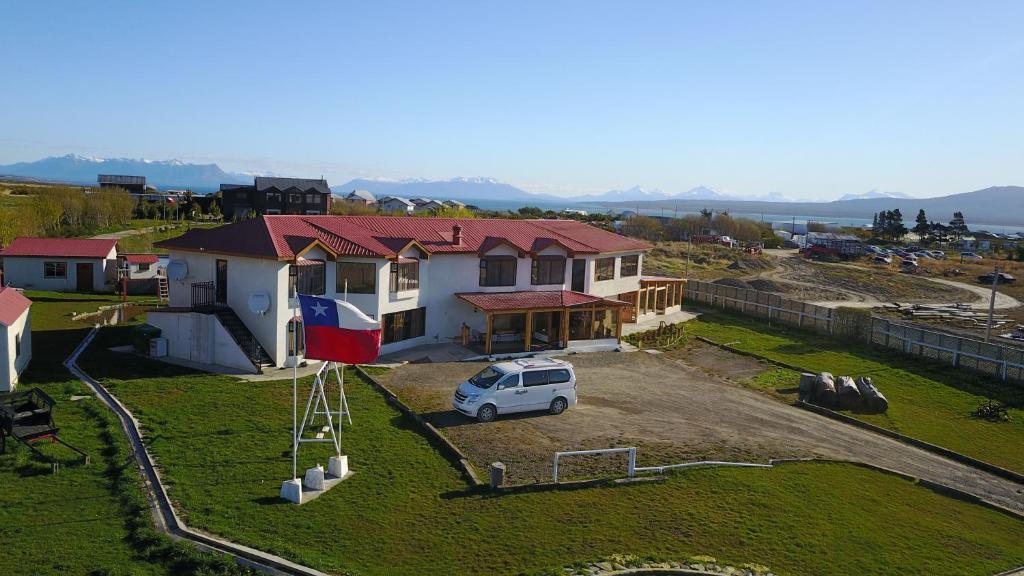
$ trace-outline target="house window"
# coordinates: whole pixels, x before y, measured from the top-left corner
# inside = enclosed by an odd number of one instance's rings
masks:
[[[296,204],[300,204],[302,201],[302,194],[289,194],[288,199],[289,203]]]
[[[243,201],[247,200],[249,194],[245,191],[240,191],[235,193],[235,196],[236,200],[240,200]]]
[[[639,255],[632,255],[630,256],[623,256],[621,260],[620,269],[620,277],[628,277],[637,276],[639,272]]]
[[[294,318],[288,320],[287,327],[287,356],[296,356],[300,354],[304,354],[304,333],[302,319]]]
[[[321,295],[325,293],[326,275],[326,267],[324,261],[310,261],[301,265],[291,265],[289,268],[289,297],[294,297],[297,289],[299,294],[312,295]]]
[[[306,194],[306,204],[320,204],[320,195],[316,194]]]
[[[425,332],[425,307],[382,315],[382,343],[387,344],[423,336]]]
[[[281,193],[267,193],[266,198],[267,202],[280,203],[282,198]]]
[[[265,211],[266,214],[271,215],[276,215],[281,213],[281,209],[271,208],[267,208]]]
[[[67,263],[62,261],[48,261],[44,263],[44,278],[67,278]]]
[[[531,280],[531,284],[536,285],[540,285],[563,284],[565,280],[565,258],[554,256],[543,256],[532,259]]]
[[[614,269],[615,257],[609,257],[607,258],[600,258],[595,261],[596,264],[595,269],[595,280],[598,281],[610,280],[614,279]]]
[[[376,294],[376,280],[377,268],[375,263],[337,262],[336,293],[345,293],[347,283],[347,292],[351,294]]]
[[[145,272],[150,270],[151,264],[149,263],[139,263],[137,268],[139,272]]]
[[[390,273],[389,292],[394,293],[418,289],[419,285],[419,260],[393,262],[390,266]]]
[[[479,286],[514,286],[516,275],[516,258],[512,256],[495,256],[480,259]]]

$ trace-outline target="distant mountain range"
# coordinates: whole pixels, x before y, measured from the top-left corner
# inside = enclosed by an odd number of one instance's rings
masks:
[[[696,211],[704,209],[744,214],[760,214],[790,217],[845,218],[871,218],[872,214],[885,210],[900,210],[908,226],[912,225],[918,210],[924,209],[929,220],[940,222],[948,222],[956,210],[964,212],[968,224],[979,223],[995,225],[1024,226],[1024,186],[995,186],[976,191],[931,198],[916,198],[881,196],[823,202],[781,202],[723,199],[676,199],[649,201],[609,202],[602,204],[611,208],[634,209]]]
[[[116,174],[145,176],[148,184],[163,188],[189,188],[199,191],[217,190],[221,183],[251,183],[253,178],[249,175],[225,172],[216,164],[195,164],[174,160],[155,160],[122,158],[106,159],[69,154],[64,156],[46,158],[32,162],[24,162],[0,166],[0,176],[4,175],[84,185],[96,185],[98,174]]]
[[[506,183],[500,182],[492,178],[478,177],[461,177],[445,180],[408,179],[404,180],[372,179],[355,179],[340,185],[330,187],[335,195],[343,196],[355,190],[366,190],[378,197],[385,196],[395,196],[409,199],[419,197],[443,200],[448,199],[470,200],[497,199],[504,201],[545,201],[560,200],[564,202],[564,198],[528,192]]]
[[[839,198],[838,201],[871,199],[886,198],[896,198],[911,199],[913,197],[903,193],[884,191],[878,189],[874,189],[867,192],[861,193],[852,193],[846,194]]]

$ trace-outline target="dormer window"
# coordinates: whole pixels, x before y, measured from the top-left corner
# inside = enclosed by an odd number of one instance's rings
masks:
[[[410,258],[403,258],[396,262],[392,263],[390,269],[390,281],[389,292],[394,293],[419,289],[419,260]]]
[[[565,280],[565,267],[566,259],[561,256],[539,256],[532,259],[531,274],[531,285],[553,285],[564,284]]]

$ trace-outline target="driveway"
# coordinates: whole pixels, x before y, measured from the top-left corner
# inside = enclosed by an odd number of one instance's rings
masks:
[[[638,465],[649,466],[705,459],[765,461],[771,458],[814,457],[870,463],[954,487],[1024,513],[1024,486],[881,436],[787,405],[736,383],[761,373],[767,367],[755,360],[696,343],[690,349],[657,355],[642,352],[577,354],[568,358],[576,367],[580,404],[557,417],[541,413],[503,417],[490,424],[479,424],[451,410],[449,402],[455,385],[485,365],[476,363],[409,364],[380,377],[384,383],[446,434],[482,471],[494,460],[506,463],[513,483],[550,479],[554,451],[631,446],[639,447]],[[560,468],[571,476],[624,471],[624,459],[594,458],[570,459]]]

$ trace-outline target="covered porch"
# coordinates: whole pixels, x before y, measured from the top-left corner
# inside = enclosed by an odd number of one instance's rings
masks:
[[[628,303],[577,292],[564,291],[527,291],[492,293],[460,293],[455,295],[485,315],[485,326],[478,329],[479,337],[473,338],[469,325],[464,325],[463,344],[470,346],[478,346],[483,354],[525,352],[569,348],[571,343],[605,340],[619,344],[622,332],[622,311],[632,306]]]
[[[624,311],[623,322],[630,323],[639,322],[642,318],[652,315],[664,315],[681,309],[685,287],[686,279],[655,276],[643,276],[640,280],[640,286],[637,291],[619,294],[618,299],[631,305],[629,309]]]

